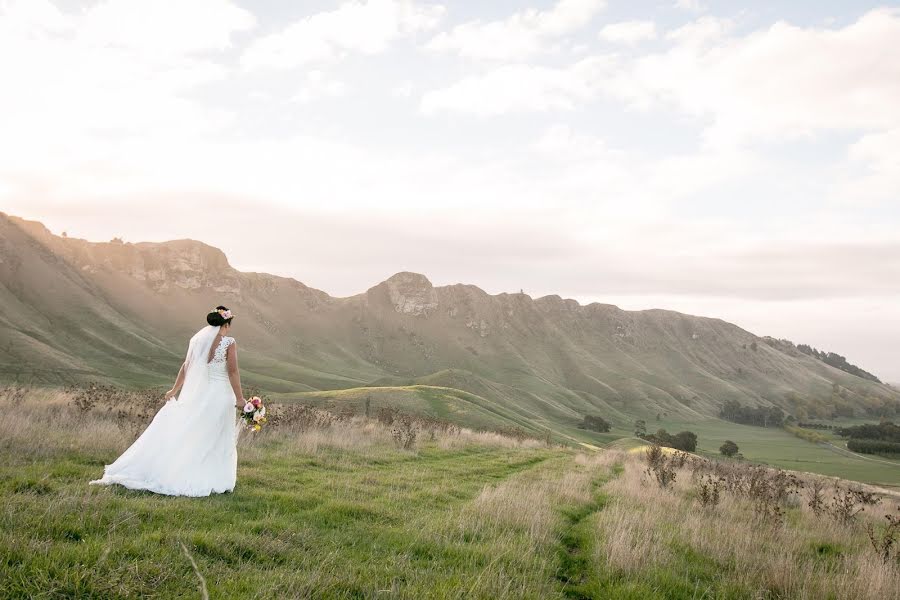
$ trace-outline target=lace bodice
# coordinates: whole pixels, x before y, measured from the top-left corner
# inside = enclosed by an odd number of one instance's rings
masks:
[[[209,371],[210,377],[217,378],[227,378],[226,357],[227,350],[235,341],[233,337],[223,336],[215,350],[211,361],[209,361]]]

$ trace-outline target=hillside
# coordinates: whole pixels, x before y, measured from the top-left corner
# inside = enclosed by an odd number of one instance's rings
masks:
[[[601,413],[623,427],[639,416],[688,421],[715,416],[726,399],[754,405],[777,405],[792,413],[801,408],[812,416],[830,414],[837,402],[859,414],[898,411],[900,393],[888,386],[839,370],[788,345],[760,337],[724,321],[661,310],[627,311],[599,302],[585,305],[557,296],[535,298],[519,293],[490,295],[473,285],[433,286],[424,275],[400,272],[359,295],[339,299],[289,278],[235,271],[220,250],[190,239],[159,243],[92,242],[54,235],[40,224],[0,214],[0,378],[40,384],[62,384],[98,378],[131,386],[168,385],[183,355],[187,339],[203,322],[203,315],[214,305],[227,304],[236,314],[234,334],[239,343],[245,380],[280,398],[299,398],[330,390],[417,386],[448,391],[429,399],[414,390],[408,394],[423,406],[441,407],[436,413],[462,409],[499,422],[537,427],[543,424],[575,425],[585,413]]]

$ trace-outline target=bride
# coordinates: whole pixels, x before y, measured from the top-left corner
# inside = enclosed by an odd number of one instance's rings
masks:
[[[219,306],[207,315],[208,324],[191,338],[186,357],[172,389],[165,394],[166,401],[143,433],[115,462],[106,466],[102,479],[90,481],[91,484],[120,484],[128,488],[146,490],[162,494],[182,496],[200,496],[233,491],[236,482],[238,421],[233,407],[244,405],[237,360],[237,351],[234,338],[228,336],[234,315],[225,306]]]

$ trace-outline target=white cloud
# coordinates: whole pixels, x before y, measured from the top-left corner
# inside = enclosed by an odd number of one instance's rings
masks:
[[[834,191],[833,196],[836,201],[853,205],[861,205],[874,204],[887,201],[900,202],[900,127],[889,130],[866,135],[849,146],[848,154],[848,173],[844,173]]]
[[[705,6],[701,4],[700,0],[676,0],[674,6],[679,9],[688,11],[693,12],[700,12],[705,10]]]
[[[0,94],[0,128],[4,138],[0,158],[9,166],[34,161],[51,171],[57,159],[66,165],[79,160],[91,161],[115,148],[90,141],[95,135],[110,140],[122,135],[171,132],[182,134],[219,129],[232,118],[228,111],[187,98],[191,92],[208,83],[220,81],[227,76],[227,67],[215,60],[215,52],[230,46],[232,36],[254,26],[254,16],[224,0],[203,0],[189,5],[179,2],[136,3],[131,0],[108,0],[75,13],[64,13],[51,4],[42,2],[11,3],[0,5],[0,77],[6,93]],[[78,151],[74,153],[65,145],[71,142]]]
[[[288,69],[310,63],[334,60],[347,53],[375,54],[383,51],[395,40],[405,35],[430,30],[437,26],[445,11],[444,6],[418,3],[412,0],[351,0],[340,5],[337,9],[308,16],[288,26],[278,33],[274,33],[257,40],[247,49],[241,58],[242,65],[249,69],[263,68]]]
[[[668,33],[666,37],[688,47],[706,46],[723,41],[726,36],[734,27],[734,22],[730,19],[706,16],[684,25]]]
[[[450,51],[467,58],[498,60],[521,60],[543,51],[548,42],[576,31],[589,23],[595,15],[605,7],[605,0],[560,0],[551,8],[544,11],[530,9],[515,13],[504,20],[484,22],[477,20],[458,25],[449,32],[442,32],[429,42],[425,48],[435,51]]]
[[[391,95],[397,98],[401,98],[406,99],[412,97],[416,85],[411,80],[406,80],[395,85],[391,90]]]
[[[424,94],[421,101],[421,109],[424,114],[431,115],[441,112],[459,112],[477,115],[483,117],[508,113],[571,109],[590,98],[594,93],[592,81],[596,78],[591,74],[605,62],[601,59],[589,58],[578,62],[569,67],[559,68],[525,65],[504,65],[482,74],[469,77],[444,88],[430,91]]]
[[[79,28],[79,35],[98,45],[125,48],[150,55],[163,53],[177,55],[208,50],[222,50],[229,47],[233,33],[255,27],[256,21],[253,15],[225,0],[194,0],[187,2],[176,0],[156,0],[149,2],[142,0],[106,0],[95,5],[87,11],[83,24]]]
[[[900,125],[900,44],[900,9],[880,9],[869,12],[843,29],[801,28],[781,22],[742,37],[726,36],[727,24],[706,18],[670,34],[675,44],[668,52],[647,55],[618,65],[603,82],[605,90],[638,106],[671,105],[693,115],[713,121],[705,134],[712,145],[730,145],[747,139],[780,140],[812,135],[822,131],[876,130]]]
[[[305,84],[293,98],[294,102],[307,103],[324,98],[336,98],[344,96],[348,90],[348,85],[342,81],[330,78],[319,70],[311,70],[307,75]]]
[[[604,40],[615,43],[634,44],[646,40],[655,39],[657,34],[655,22],[649,21],[634,20],[610,24],[603,27],[599,33],[599,37]]]

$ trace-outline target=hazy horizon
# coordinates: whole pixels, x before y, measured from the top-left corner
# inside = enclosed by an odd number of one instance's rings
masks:
[[[0,96],[0,211],[45,223],[54,232],[101,242],[119,236],[130,242],[193,238],[223,249],[234,267],[288,276],[338,297],[359,293],[401,270],[423,273],[436,285],[471,283],[492,294],[519,291],[615,304],[627,309],[661,308],[725,319],[753,332],[835,351],[886,381],[900,382],[900,45],[900,5],[868,2],[743,3],[707,0],[647,1],[560,0],[444,3],[408,0],[320,1],[297,4],[219,0],[141,3],[130,0],[34,2],[0,4],[0,77],[11,92]]]

